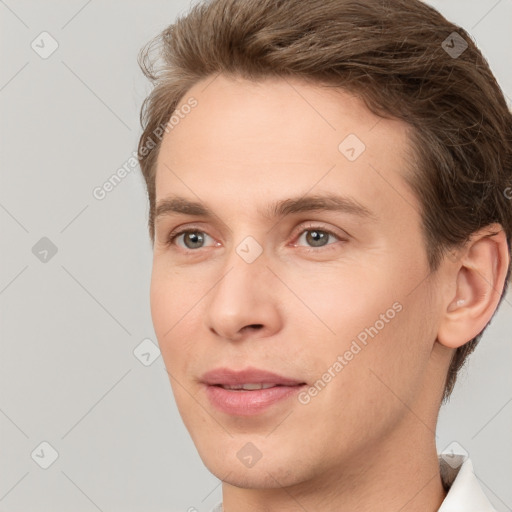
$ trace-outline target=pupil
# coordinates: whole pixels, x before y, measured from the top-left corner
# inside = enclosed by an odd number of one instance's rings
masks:
[[[198,243],[200,245],[202,241],[202,236],[197,234],[197,232],[192,232],[194,233],[188,233],[186,239],[186,240],[191,242],[193,246],[193,248],[197,248],[195,247],[197,246],[193,245]],[[188,246],[188,242],[186,245]]]
[[[308,240],[308,244],[312,241],[312,245],[316,246],[320,246],[322,245],[322,241],[325,241],[327,234],[320,231],[319,231],[313,230],[315,231],[310,231],[310,235],[307,236],[312,240]]]

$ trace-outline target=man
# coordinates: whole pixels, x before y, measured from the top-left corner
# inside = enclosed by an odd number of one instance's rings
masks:
[[[215,511],[476,511],[493,510],[474,476],[470,460],[451,454],[449,458],[436,454],[435,431],[440,403],[449,397],[459,370],[503,299],[510,273],[512,170],[512,117],[491,70],[465,31],[444,19],[438,12],[417,0],[312,0],[215,0],[200,4],[154,39],[141,55],[141,65],[155,87],[143,105],[139,156],[150,202],[149,225],[154,252],[150,299],[153,322],[180,414],[206,467],[222,481],[223,501]],[[158,63],[150,58],[155,47],[160,50]]]

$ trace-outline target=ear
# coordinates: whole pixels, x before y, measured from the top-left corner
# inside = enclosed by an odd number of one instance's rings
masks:
[[[440,323],[437,340],[443,345],[450,348],[457,348],[463,345],[482,332],[492,317],[498,305],[504,286],[510,259],[505,232],[500,224],[492,224],[472,234],[469,241],[464,245],[453,267],[453,272],[448,273],[454,280],[454,286],[450,286],[443,307],[443,315]]]

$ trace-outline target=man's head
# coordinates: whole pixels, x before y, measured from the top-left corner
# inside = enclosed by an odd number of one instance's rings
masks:
[[[397,434],[432,428],[442,396],[449,397],[458,371],[502,300],[510,272],[509,254],[512,236],[512,117],[495,79],[468,34],[422,3],[409,0],[380,1],[218,0],[199,5],[161,34],[144,55],[143,67],[156,86],[144,104],[139,154],[150,200],[149,230],[155,247],[151,297],[153,321],[180,412],[207,466],[217,469],[231,463],[239,448],[259,436],[259,448],[266,456],[258,476],[237,483],[256,487],[270,484],[264,468],[291,484],[326,461],[347,461],[385,441],[390,448]],[[210,404],[203,372],[226,366],[237,370],[253,365],[306,383],[296,400],[249,418],[220,411]],[[320,196],[342,196],[342,209],[332,210],[318,204]],[[151,64],[152,49],[160,49],[163,62]],[[208,207],[210,212],[180,200],[168,201],[171,195]],[[310,444],[300,446],[306,431]],[[194,236],[174,235],[186,229]],[[305,474],[289,473],[290,465]]]

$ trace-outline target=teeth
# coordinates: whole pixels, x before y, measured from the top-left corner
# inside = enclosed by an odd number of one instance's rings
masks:
[[[222,388],[230,390],[254,390],[265,389],[276,386],[274,385],[276,384],[256,383],[249,383],[245,384],[242,384],[230,386],[221,385]]]

